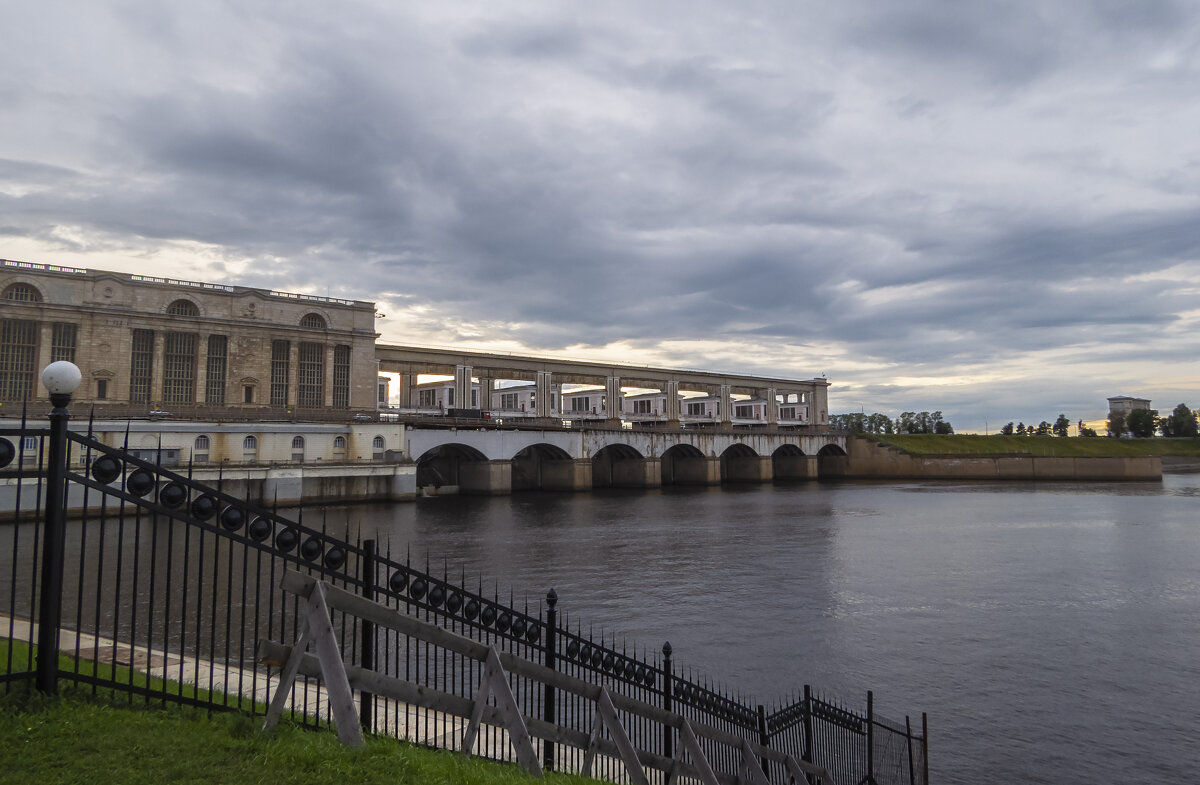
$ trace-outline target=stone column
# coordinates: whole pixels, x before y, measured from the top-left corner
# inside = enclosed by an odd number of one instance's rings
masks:
[[[777,425],[779,418],[779,406],[776,388],[770,387],[765,390],[765,397],[766,401],[765,410],[765,417],[768,425]]]
[[[828,393],[827,395],[828,382],[824,379],[814,379],[813,399],[810,409],[810,419],[813,424],[818,425],[828,425]]]
[[[606,378],[606,409],[605,413],[609,424],[614,424],[619,423],[621,415],[621,396],[620,381],[619,377],[611,376]]]
[[[454,377],[454,402],[452,406],[455,408],[471,408],[472,367],[464,365],[456,365]]]
[[[154,330],[154,344],[151,379],[150,398],[151,407],[162,405],[163,395],[163,380],[165,368],[165,332],[161,330]]]
[[[730,425],[733,417],[733,403],[731,395],[731,385],[725,384],[721,384],[719,392],[719,421],[724,425]]]
[[[416,406],[416,391],[417,375],[413,373],[402,373],[400,379],[400,388],[398,392],[398,399],[402,408],[412,408]]]
[[[535,388],[535,395],[536,399],[535,410],[535,416],[542,418],[553,417],[553,410],[551,404],[551,378],[552,374],[550,372],[536,371]]]
[[[490,377],[481,377],[479,379],[479,408],[484,411],[490,411],[495,408],[493,403],[494,385],[494,379]]]
[[[675,380],[671,380],[666,383],[664,391],[666,395],[664,408],[668,424],[678,424],[680,415],[679,386],[679,382]]]

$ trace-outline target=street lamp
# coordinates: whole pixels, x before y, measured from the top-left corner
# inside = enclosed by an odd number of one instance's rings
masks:
[[[65,484],[67,449],[67,423],[70,417],[66,408],[82,379],[80,369],[69,361],[56,361],[47,366],[42,373],[42,381],[49,392],[53,409],[49,416],[50,431],[46,473],[47,478],[42,561],[42,570],[36,675],[36,687],[45,694],[57,693],[58,659],[65,536]]]

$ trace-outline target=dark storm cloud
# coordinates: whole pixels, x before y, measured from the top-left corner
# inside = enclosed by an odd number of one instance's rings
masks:
[[[210,266],[245,284],[318,291],[385,302],[389,311],[421,308],[434,341],[504,339],[540,352],[620,343],[664,362],[805,377],[825,370],[851,394],[891,403],[938,388],[928,378],[972,376],[983,366],[1079,347],[1078,369],[1106,342],[1110,358],[1170,358],[1163,336],[1186,330],[1198,276],[1200,153],[1191,137],[1196,13],[1183,4],[1095,2],[1064,5],[979,3],[605,5],[586,14],[521,3],[450,7],[295,3],[284,18],[268,3],[168,7],[134,2],[86,6],[75,29],[64,16],[24,7],[14,21],[30,34],[11,43],[12,70],[0,77],[0,93],[14,109],[0,134],[0,236],[98,267],[119,248],[145,252],[190,242],[211,250]],[[961,402],[986,393],[930,392]],[[891,386],[893,376],[923,377],[921,381]]]

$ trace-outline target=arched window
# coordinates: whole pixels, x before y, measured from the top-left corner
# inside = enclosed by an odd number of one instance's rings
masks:
[[[300,326],[306,328],[325,329],[327,326],[326,320],[320,314],[314,313],[308,313],[300,321]]]
[[[333,448],[336,450],[344,450],[346,447],[346,440],[344,436],[335,436],[333,443]]]
[[[380,436],[375,436],[373,442],[373,449],[376,451],[380,451],[384,450],[386,445],[384,437]]]
[[[194,449],[197,451],[207,452],[210,447],[210,438],[206,435],[202,435],[195,438]]]
[[[295,436],[292,441],[291,446],[293,450],[303,450],[305,446],[305,439],[301,436]]]
[[[171,302],[167,309],[168,315],[187,316],[199,316],[199,309],[192,301],[182,299]]]
[[[254,435],[245,437],[243,444],[243,450],[247,452],[256,451],[258,446],[257,439]]]
[[[38,289],[30,284],[22,283],[14,283],[6,288],[0,298],[5,300],[25,302],[42,302],[42,298]]]

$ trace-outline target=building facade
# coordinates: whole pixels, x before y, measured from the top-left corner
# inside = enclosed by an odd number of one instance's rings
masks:
[[[319,411],[375,410],[377,397],[373,303],[259,289],[0,260],[0,414],[9,414],[25,400],[44,400],[49,396],[40,381],[40,370],[55,360],[69,360],[80,367],[84,380],[74,396],[75,404],[92,404],[111,413],[143,413],[202,417],[228,410],[250,417],[268,413],[307,417]]]

